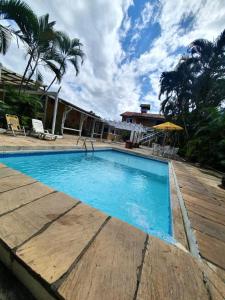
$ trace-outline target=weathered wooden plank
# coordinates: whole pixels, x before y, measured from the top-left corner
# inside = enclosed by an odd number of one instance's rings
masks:
[[[215,238],[222,240],[224,243],[225,241],[225,226],[212,221],[206,218],[189,211],[188,215],[189,215],[191,222],[191,226],[195,229],[202,232],[202,233],[210,235]]]
[[[208,299],[213,300],[223,300],[225,299],[225,295],[221,295],[221,294],[210,281],[208,284],[208,285],[210,296],[210,298]]]
[[[194,192],[189,189],[182,189],[183,197],[186,202],[186,200],[188,201],[190,197],[199,198],[199,199],[204,201],[213,205],[216,205],[223,208],[223,209],[225,208],[225,204],[223,199],[222,201],[219,197],[215,196],[210,196],[209,194],[205,194],[200,192]]]
[[[197,207],[197,209],[202,209],[201,208],[202,207],[210,210],[218,214],[225,216],[225,208],[221,205],[218,203],[213,203],[206,200],[205,200],[199,196],[198,197],[194,197],[190,195],[187,195],[183,194],[183,195],[185,199],[185,204],[186,202],[190,205],[196,205],[201,207]]]
[[[203,275],[196,260],[189,254],[172,245],[167,244],[155,238],[151,237],[148,244],[143,266],[141,280],[137,296],[137,300],[155,300],[165,300],[163,299],[172,300],[176,299],[183,300],[198,299],[200,300],[209,298],[203,280]]]
[[[58,193],[52,193],[45,196],[34,202],[28,204],[5,215],[0,218],[0,238],[11,248],[16,247],[38,232],[45,225],[58,217],[63,213],[74,206],[78,201],[62,193],[56,192]]]
[[[61,296],[68,300],[77,299],[81,300],[102,299],[114,300],[115,299],[133,300],[137,284],[137,275],[138,269],[142,262],[142,254],[145,246],[146,234],[131,226],[123,222],[116,219],[111,219],[105,226],[68,276],[58,290]]]
[[[97,232],[106,219],[107,216],[91,207],[81,204],[80,204],[54,222],[44,231],[20,247],[18,249],[16,253],[25,263],[49,283],[53,283],[61,276],[65,273],[74,261],[80,254]]]
[[[207,281],[211,283],[210,285],[211,291],[212,289],[213,294],[217,294],[215,290],[217,290],[219,295],[225,299],[225,283],[217,273],[209,266],[207,262],[202,262],[201,267],[203,271],[204,272],[207,279]],[[216,297],[215,299],[217,299]],[[219,299],[219,296],[218,297]]]
[[[35,182],[35,183],[20,187],[16,189],[1,193],[0,196],[0,214],[2,214],[10,211],[21,206],[41,197],[42,197],[54,191],[52,189],[38,182]]]
[[[174,181],[174,177],[170,169],[170,194],[172,207],[173,217],[174,231],[175,239],[181,243],[187,250],[188,248],[188,244],[186,236],[184,224],[179,202],[177,193]]]
[[[192,212],[197,214],[198,215],[202,216],[216,223],[223,224],[221,225],[225,225],[225,216],[222,215],[214,212],[214,211],[211,210],[203,207],[202,206],[200,207],[196,204],[191,204],[187,202],[185,204],[188,211],[188,212]]]
[[[22,174],[17,175],[11,176],[9,177],[1,178],[0,192],[4,192],[22,186],[35,182],[36,180],[30,177],[26,176]]]
[[[5,177],[16,175],[21,174],[21,173],[17,171],[10,168],[6,168],[2,167],[4,168],[0,168],[0,177],[1,179]]]
[[[225,243],[217,239],[206,234],[201,233],[201,232],[197,230],[195,231],[200,251],[201,256],[224,269],[225,269],[225,254],[224,256],[225,250]]]

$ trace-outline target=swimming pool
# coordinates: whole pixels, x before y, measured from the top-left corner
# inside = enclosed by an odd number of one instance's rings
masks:
[[[52,187],[57,190],[68,194],[114,217],[116,217],[144,231],[169,241],[172,239],[170,199],[169,192],[169,184],[168,163],[149,159],[113,150],[101,150],[93,152],[83,152],[73,151],[57,152],[5,154],[0,157],[1,162],[30,176]]]

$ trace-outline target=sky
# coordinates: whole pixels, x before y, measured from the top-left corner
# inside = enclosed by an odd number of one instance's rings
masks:
[[[34,0],[27,0],[27,2],[38,15],[49,13],[50,19],[56,21],[56,29],[65,31],[72,38],[78,37],[82,43],[85,54],[85,61],[81,68],[79,74],[76,78],[74,68],[70,66],[61,83],[60,97],[89,111],[93,111],[103,117],[109,119],[120,119],[120,114],[126,111],[139,111],[141,103],[151,103],[151,113],[158,113],[160,109],[160,102],[158,98],[159,90],[159,80],[162,72],[172,70],[178,62],[179,58],[186,52],[187,47],[193,40],[201,38],[208,39],[212,41],[225,29],[225,0],[120,0]],[[18,73],[23,73],[27,59],[22,47],[18,48],[13,42],[6,56],[0,56],[1,63],[6,67]],[[52,80],[53,75],[45,70],[44,77],[46,84]],[[59,86],[55,84],[51,90],[57,90]]]

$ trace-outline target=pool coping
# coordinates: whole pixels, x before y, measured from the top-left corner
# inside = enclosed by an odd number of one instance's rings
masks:
[[[174,245],[175,244],[179,247],[189,251],[190,248],[187,230],[191,231],[190,227],[185,224],[183,214],[186,214],[186,220],[188,217],[185,212],[185,208],[182,209],[180,218],[175,218],[174,210],[176,206],[174,203],[176,197],[179,203],[180,209],[182,204],[180,198],[181,193],[178,185],[175,183],[175,192],[174,194],[173,182],[173,178],[176,183],[176,174],[172,165],[172,161],[167,158],[155,156],[148,154],[134,152],[132,149],[123,149],[116,147],[116,145],[103,147],[99,146],[95,147],[95,151],[108,151],[112,150],[123,153],[143,158],[154,160],[159,162],[168,164],[169,191],[170,212],[172,237],[175,241]],[[58,146],[54,146],[53,145],[54,149],[40,149],[40,147],[27,147],[30,149],[24,149],[24,145],[23,147],[19,147],[19,151],[18,148],[4,151],[0,150],[0,158],[8,154],[21,154],[21,155],[25,154],[29,155],[50,153],[54,154],[59,153],[81,153],[85,152],[92,153],[92,150],[85,150],[84,148],[80,147],[73,148],[69,147],[63,147],[63,146],[58,149]],[[181,240],[176,234],[176,227],[181,227],[183,231],[183,237]]]
[[[5,265],[17,276],[19,280],[23,282],[26,287],[39,299],[55,299],[56,295],[52,289],[43,282],[37,274],[33,274],[33,270],[13,253],[5,243],[0,238],[0,258]],[[170,196],[171,209],[173,212],[172,217],[175,216],[175,210],[177,216],[177,204],[179,204],[179,209],[181,212],[181,203],[180,194],[182,198],[182,194],[177,183],[176,175],[175,171],[173,167],[173,162],[168,159],[155,157],[155,156],[137,153],[127,149],[119,149],[114,146],[108,147],[99,147],[95,150],[114,150],[130,154],[137,156],[155,160],[168,163],[169,167]],[[183,232],[187,238],[187,230],[186,225],[184,221],[183,212],[182,213],[181,218],[173,218],[173,236],[175,235],[177,227],[182,228],[183,226]],[[190,253],[193,254],[190,250],[190,241],[186,240],[187,244],[182,243],[182,240],[178,239],[176,244],[173,246],[177,247],[188,254]],[[60,149],[34,149],[37,147],[32,147],[32,149],[20,150],[19,151],[22,155],[22,153],[47,152],[56,152]],[[70,147],[66,148],[60,147],[61,152],[69,151],[76,152],[83,152],[82,149],[74,149]],[[18,153],[18,149],[14,149],[14,151],[0,151],[6,153]],[[173,200],[177,197],[176,201]]]

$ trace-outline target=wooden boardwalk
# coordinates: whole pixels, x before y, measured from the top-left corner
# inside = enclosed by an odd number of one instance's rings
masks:
[[[0,164],[0,258],[6,265],[30,290],[39,299],[68,299],[81,300],[122,299],[126,300],[173,299],[200,299],[224,299],[225,293],[225,285],[218,275],[203,262],[194,258],[187,252],[173,245],[168,244],[137,229],[117,219],[108,216],[62,193],[55,191],[31,178]],[[186,240],[180,226],[175,233],[181,242]],[[178,202],[174,202],[177,221],[181,218]]]

